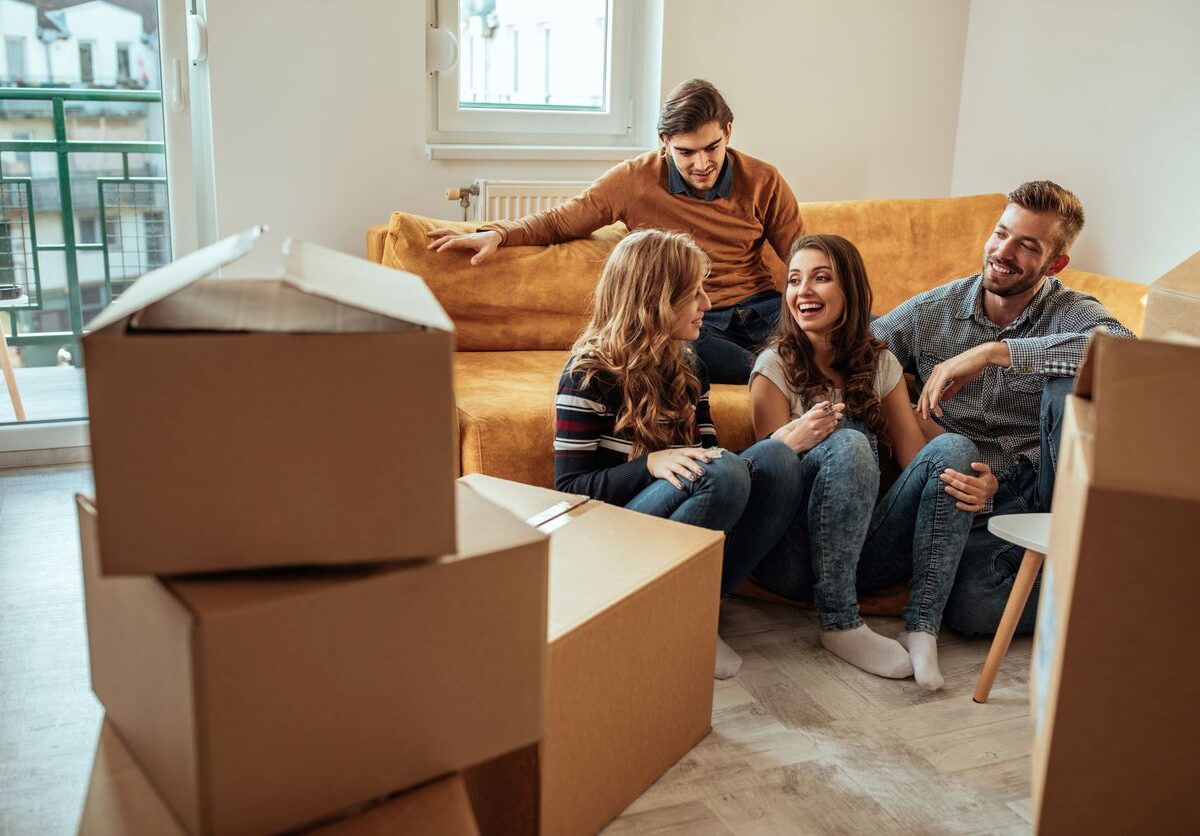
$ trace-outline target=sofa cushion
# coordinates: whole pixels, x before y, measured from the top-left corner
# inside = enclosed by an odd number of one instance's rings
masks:
[[[470,253],[459,250],[441,253],[429,251],[427,232],[443,226],[464,232],[475,231],[480,224],[447,222],[396,211],[391,217],[379,256],[381,263],[422,276],[455,324],[459,350],[540,350],[569,348],[587,321],[595,285],[607,256],[626,231],[620,223],[599,230],[588,238],[546,247],[503,247],[480,266],[469,264]]]
[[[806,232],[838,234],[853,242],[862,254],[873,291],[873,313],[882,315],[910,297],[948,281],[978,273],[981,267],[983,247],[1007,201],[1003,194],[985,194],[962,197],[919,199],[863,200],[800,204]]]
[[[455,384],[461,443],[461,473],[482,473],[534,485],[553,488],[553,454],[554,402],[557,384],[568,356],[566,351],[513,351],[505,352],[458,352],[455,356]],[[742,450],[754,442],[749,403],[745,386],[714,384],[710,399],[720,442],[729,449]]]

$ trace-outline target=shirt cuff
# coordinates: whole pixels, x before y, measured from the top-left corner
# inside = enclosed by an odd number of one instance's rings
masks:
[[[1015,338],[1002,340],[1007,345],[1010,356],[1010,365],[1006,372],[1014,374],[1039,374],[1044,367],[1045,363],[1045,348],[1041,340],[1036,338]]]

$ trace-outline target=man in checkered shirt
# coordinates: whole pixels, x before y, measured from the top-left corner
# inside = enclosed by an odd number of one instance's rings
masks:
[[[975,517],[944,616],[945,622],[965,635],[994,634],[1012,587],[1024,550],[989,534],[986,523],[990,515],[1050,510],[1063,408],[1093,331],[1133,337],[1095,298],[1065,287],[1055,277],[1069,262],[1068,250],[1085,223],[1078,196],[1047,180],[1024,183],[1007,196],[1009,201],[984,248],[982,273],[952,282],[912,298],[874,322],[872,327],[922,388],[915,408],[928,436],[948,430],[965,436],[977,444],[983,461],[972,465],[978,475],[950,474],[952,481],[980,480],[991,470],[1001,485],[993,501]],[[1039,589],[1035,586],[1018,625],[1019,632],[1033,632]]]

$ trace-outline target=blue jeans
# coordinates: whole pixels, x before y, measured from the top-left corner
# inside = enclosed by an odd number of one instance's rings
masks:
[[[800,466],[795,454],[783,442],[765,439],[738,455],[728,450],[711,462],[701,464],[706,473],[692,481],[682,480],[681,490],[661,478],[643,490],[626,505],[627,509],[727,533],[721,584],[721,595],[728,595],[743,581],[782,537],[794,515],[801,489]]]
[[[732,306],[710,310],[706,313],[699,338],[692,346],[707,368],[710,381],[714,383],[747,384],[757,353],[773,333],[782,307],[781,294],[775,291],[766,291],[747,298]]]
[[[793,599],[813,598],[823,630],[850,630],[863,623],[858,611],[857,590],[873,591],[910,577],[910,599],[904,613],[906,630],[937,633],[974,514],[957,509],[938,476],[946,467],[970,473],[969,462],[979,459],[976,446],[966,438],[947,433],[927,443],[876,506],[880,470],[870,431],[852,420],[803,456],[802,469],[807,495],[783,543],[755,570],[755,578],[770,590]]]
[[[1024,457],[1005,472],[997,475],[1000,485],[991,514],[975,516],[946,611],[946,623],[965,636],[989,635],[995,632],[1008,599],[1024,552],[1023,548],[996,537],[986,529],[990,515],[1042,512],[1050,511],[1058,458],[1065,399],[1074,387],[1074,378],[1050,378],[1044,387],[1039,417],[1039,432],[1041,441],[1040,464],[1036,467]],[[1018,621],[1017,634],[1030,634],[1034,630],[1040,586],[1040,576]]]

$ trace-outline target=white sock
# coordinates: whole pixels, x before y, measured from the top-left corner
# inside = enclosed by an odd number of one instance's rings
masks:
[[[937,638],[932,634],[922,631],[900,633],[897,639],[909,652],[916,681],[924,690],[940,690],[944,685],[944,679],[940,672],[937,659]]]
[[[716,646],[715,678],[723,680],[734,677],[738,672],[742,664],[742,659],[718,634]]]
[[[884,677],[898,679],[907,678],[913,674],[913,663],[907,650],[898,642],[875,633],[864,624],[850,630],[834,631],[823,631],[820,638],[821,644],[828,650],[848,662],[868,672]]]

